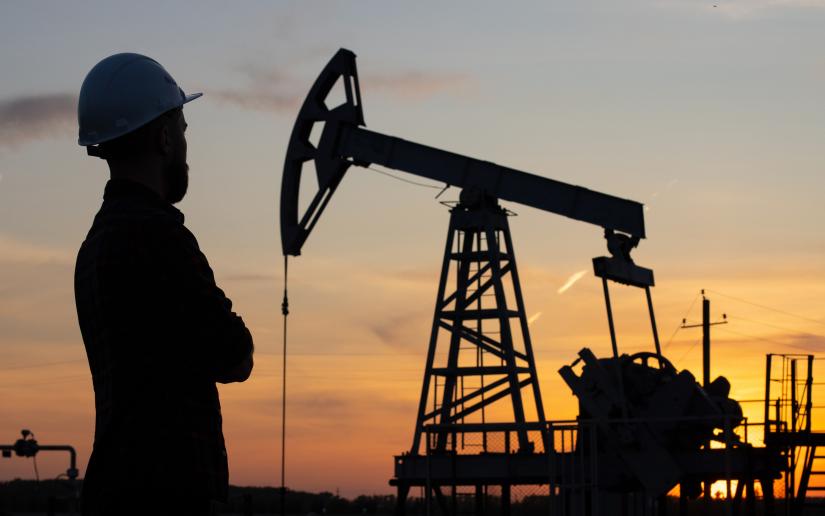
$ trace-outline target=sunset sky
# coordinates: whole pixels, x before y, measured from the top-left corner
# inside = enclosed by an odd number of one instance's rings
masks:
[[[78,448],[82,475],[93,442],[93,391],[76,318],[72,286],[75,255],[101,202],[107,167],[77,145],[76,97],[85,74],[100,59],[123,50],[147,54],[163,64],[187,92],[204,91],[204,97],[186,106],[191,189],[180,206],[223,287],[256,338],[256,369],[248,382],[220,387],[233,485],[279,485],[282,262],[277,215],[284,150],[301,100],[328,59],[342,46],[356,52],[367,128],[645,203],[647,237],[635,252],[636,263],[656,270],[654,301],[666,356],[701,378],[701,329],[676,331],[683,317],[696,324],[701,318],[700,288],[708,290],[714,320],[726,313],[730,324],[713,328],[713,372],[730,378],[734,397],[752,399],[762,396],[765,352],[825,352],[825,0],[641,0],[493,2],[245,2],[229,8],[227,2],[0,2],[0,408],[0,443],[12,443],[28,427],[43,444],[71,444]],[[391,492],[392,457],[410,447],[448,220],[448,210],[433,198],[437,190],[407,184],[366,169],[351,169],[299,257],[290,262],[287,484],[290,488],[351,494]],[[592,275],[591,258],[606,253],[601,228],[506,202],[519,215],[510,220],[548,419],[574,418],[576,401],[556,371],[586,345],[602,356],[611,351],[600,283]],[[643,292],[615,286],[613,292],[621,351],[653,350]],[[34,477],[31,460],[0,458],[0,480]],[[53,477],[66,469],[66,457],[39,457],[40,477]],[[761,421],[760,406],[748,404],[747,415]],[[453,188],[439,200],[458,199]]]

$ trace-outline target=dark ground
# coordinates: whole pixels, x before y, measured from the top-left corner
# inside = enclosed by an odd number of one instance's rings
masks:
[[[73,485],[66,481],[54,480],[40,481],[26,480],[0,481],[0,516],[70,514],[75,507],[74,493],[79,492],[80,482]],[[313,493],[288,490],[286,500],[287,513],[291,516],[306,515],[392,515],[396,497],[389,495],[359,496],[353,499],[346,499],[329,492]],[[215,514],[230,515],[280,514],[280,489],[270,487],[246,487],[230,486],[230,504],[215,507]],[[540,495],[523,496],[512,504],[511,514],[515,516],[550,515],[548,497]],[[728,514],[726,501],[720,499],[707,502],[703,500],[688,501],[687,516],[706,515],[711,516]],[[426,514],[422,500],[418,497],[408,500],[407,514],[411,516]],[[459,514],[473,514],[473,496],[459,497]],[[500,499],[494,496],[488,496],[484,514],[499,515]],[[666,515],[679,515],[677,498],[668,498]],[[762,499],[756,499],[756,515],[763,514]],[[777,514],[783,514],[782,500],[777,500]],[[441,512],[435,509],[432,514],[437,516]]]

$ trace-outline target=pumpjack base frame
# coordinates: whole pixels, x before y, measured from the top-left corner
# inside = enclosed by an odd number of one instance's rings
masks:
[[[403,514],[406,495],[411,487],[420,487],[437,490],[442,488],[492,486],[502,486],[502,496],[513,486],[547,486],[547,494],[552,497],[565,489],[591,489],[596,497],[600,493],[641,493],[644,489],[628,475],[617,473],[627,470],[619,456],[611,453],[599,453],[596,459],[598,466],[596,476],[588,478],[593,465],[587,457],[583,462],[580,452],[552,453],[500,453],[460,454],[440,452],[428,455],[405,454],[395,457],[395,474],[389,484],[398,488],[400,506],[397,514]],[[730,449],[718,448],[676,452],[673,457],[683,473],[682,482],[712,482],[729,479],[745,483],[761,482],[766,503],[773,503],[773,481],[780,477],[784,467],[782,454],[774,447],[739,447]],[[586,483],[569,486],[565,476],[588,479]],[[509,499],[502,506],[502,514],[509,514]],[[773,510],[766,508],[765,514],[771,514]]]
[[[545,454],[508,453],[486,453],[467,455],[445,453],[429,456],[407,454],[395,457],[395,477],[389,481],[392,486],[454,486],[497,485],[505,484],[516,485],[537,485],[548,484],[551,470],[549,457]]]
[[[395,457],[395,476],[390,481],[390,485],[425,486],[430,485],[451,486],[498,485],[502,483],[513,485],[544,485],[563,482],[563,478],[553,471],[559,471],[580,455],[576,452],[550,454],[534,453],[488,453],[461,455],[448,453],[427,456],[406,454]],[[674,458],[685,473],[684,478],[705,481],[752,478],[779,478],[782,467],[782,456],[771,448],[738,448],[733,450],[713,449],[674,453]],[[621,471],[621,458],[612,454],[598,454],[600,476],[595,480],[595,484],[609,490],[618,486],[622,480],[606,472]]]

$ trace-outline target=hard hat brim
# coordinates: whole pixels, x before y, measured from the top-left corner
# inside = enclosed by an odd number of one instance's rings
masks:
[[[79,145],[88,147],[88,146],[101,144],[121,136],[126,133],[116,134],[106,139],[102,140],[98,138],[93,139],[83,138],[79,138],[78,143]],[[183,96],[183,102],[177,107],[181,107],[185,104],[202,96],[203,96],[203,92],[199,92]],[[135,130],[141,127],[150,121],[150,120],[136,127],[131,130]]]
[[[185,104],[202,96],[202,92],[186,95],[184,91],[162,66],[155,60],[143,55],[134,53],[118,53],[103,59],[89,72],[83,82],[78,100],[78,143],[83,146],[101,144],[137,130],[166,112],[180,108]]]

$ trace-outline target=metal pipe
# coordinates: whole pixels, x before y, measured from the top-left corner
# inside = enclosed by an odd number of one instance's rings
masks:
[[[814,358],[813,355],[807,355],[807,366],[806,389],[807,394],[806,407],[806,412],[805,431],[810,433],[811,429],[812,409],[813,408],[812,401],[813,371],[813,362]]]
[[[791,363],[790,373],[791,379],[790,391],[791,397],[791,405],[790,410],[791,416],[790,420],[791,432],[796,432],[796,427],[798,415],[797,390],[797,360],[792,358]]]
[[[797,359],[790,359],[790,394],[791,398],[790,415],[790,431],[795,433],[797,420],[797,389],[796,380],[797,376],[796,372]],[[792,473],[788,475],[790,484],[790,491],[792,499],[796,497],[796,468],[798,460],[795,446],[791,446],[789,455],[790,463],[790,470]]]
[[[645,290],[647,302],[651,323],[652,330],[656,352],[659,357],[662,356],[660,343],[657,328],[651,294],[649,286],[645,286]]]
[[[725,446],[725,469],[726,491],[726,504],[727,514],[730,516],[733,514],[731,500],[731,468],[732,470],[730,453],[731,451],[731,441],[732,431],[730,417],[727,414],[724,418]]]
[[[772,354],[767,354],[766,357],[765,391],[764,406],[764,434],[763,441],[767,439],[767,436],[770,431],[769,419],[770,405],[770,384],[771,370]]]
[[[431,433],[427,431],[426,438],[426,463],[425,482],[426,486],[425,497],[425,510],[427,516],[431,516],[432,492],[431,469]]]
[[[609,327],[613,354],[614,359],[619,359],[618,353],[617,342],[614,324],[608,284],[606,279],[602,277],[603,288]]]
[[[610,333],[614,362],[621,402],[622,414],[625,419],[628,415],[625,400],[625,395],[623,383],[623,377],[620,364],[615,330],[608,286],[607,279],[603,277],[602,280]]]
[[[73,479],[77,477],[77,473],[76,462],[77,456],[76,451],[73,446],[65,445],[38,445],[38,451],[68,451],[70,456],[70,468],[66,475]],[[69,472],[74,472],[74,476],[72,473]]]

